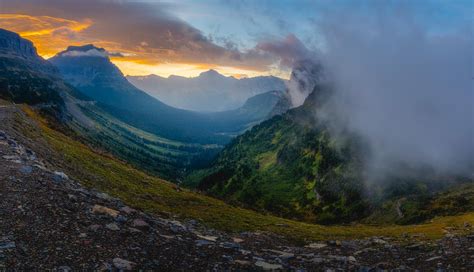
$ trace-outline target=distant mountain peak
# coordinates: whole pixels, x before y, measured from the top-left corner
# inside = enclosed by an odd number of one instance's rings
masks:
[[[211,78],[215,78],[226,77],[215,70],[214,69],[210,69],[210,70],[203,72],[202,71],[199,75],[199,77]]]
[[[58,56],[65,57],[96,57],[107,58],[112,55],[117,55],[115,54],[111,54],[106,50],[104,48],[96,47],[95,45],[91,44],[85,44],[87,45],[77,46],[68,46],[67,49],[57,54]]]
[[[67,46],[69,47],[65,50],[68,51],[79,51],[86,52],[90,50],[95,50],[93,49],[104,52],[107,51],[103,48],[96,47],[95,45],[91,44],[85,44],[87,45],[77,46]]]
[[[65,50],[57,54],[53,58],[49,59],[51,63],[58,67],[62,75],[73,85],[77,87],[82,86],[87,86],[97,84],[100,82],[106,83],[114,82],[119,85],[126,81],[122,73],[110,60],[110,53],[103,48],[97,47],[91,44],[80,46],[70,46]]]
[[[127,78],[131,83],[167,104],[175,107],[189,110],[206,112],[213,111],[220,111],[233,110],[242,106],[248,98],[272,90],[276,90],[282,92],[286,92],[285,80],[276,77],[262,76],[239,79],[225,76],[212,69],[201,73],[197,76],[191,77],[187,77],[172,75],[166,78],[154,76],[128,76]]]

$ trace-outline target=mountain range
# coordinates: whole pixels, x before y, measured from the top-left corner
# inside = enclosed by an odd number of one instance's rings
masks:
[[[220,74],[214,70],[209,70],[198,75],[200,76],[188,78],[173,75],[166,78],[155,75],[141,76],[127,76],[127,79],[134,85],[167,104],[179,108],[197,111],[223,111],[236,109],[242,106],[248,98],[263,93],[270,91],[277,91],[284,92],[286,88],[286,81],[276,77],[270,76],[262,76],[250,78],[244,78],[238,79],[231,76],[227,77]]]
[[[211,112],[207,113],[191,111],[171,107],[132,85],[123,75],[119,69],[110,61],[106,50],[91,45],[72,46],[48,60],[58,68],[64,79],[75,87],[86,96],[97,102],[99,106],[114,116],[127,123],[136,127],[166,138],[192,143],[213,144],[222,144],[228,142],[234,134],[244,130],[252,124],[263,120],[269,117],[275,103],[269,103],[258,105],[258,109],[251,110],[248,105],[239,109],[221,112]],[[276,93],[268,93],[272,98],[285,97],[273,95]],[[269,106],[263,109],[262,106]]]

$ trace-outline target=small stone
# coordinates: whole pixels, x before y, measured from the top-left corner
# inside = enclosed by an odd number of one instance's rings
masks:
[[[127,206],[123,206],[125,207],[120,208],[120,211],[125,212],[123,213],[130,214],[138,212],[134,209]]]
[[[305,246],[308,248],[319,249],[321,249],[328,246],[324,243],[312,243],[308,245]]]
[[[105,200],[112,200],[112,199],[108,194],[101,192],[97,192],[95,195],[99,198]]]
[[[141,231],[140,230],[135,228],[129,227],[128,229],[130,233],[141,233]]]
[[[234,263],[237,264],[244,266],[248,266],[251,265],[251,262],[244,260],[235,260]]]
[[[348,259],[349,262],[357,262],[356,258],[353,256],[349,256]]]
[[[293,253],[289,252],[282,251],[276,250],[265,250],[279,255],[278,257],[281,259],[285,259],[285,260],[289,259],[294,258],[295,255]]]
[[[229,262],[233,262],[233,260],[232,256],[226,255],[222,255],[222,257],[225,261]]]
[[[231,249],[239,249],[240,247],[240,245],[236,243],[226,242],[222,243],[221,246],[222,248]]]
[[[215,242],[217,241],[218,237],[214,236],[208,236],[204,235],[196,234],[196,236],[202,239],[210,241]]]
[[[421,244],[412,244],[414,245],[407,246],[406,249],[412,250],[416,250],[421,248],[423,245]]]
[[[244,240],[240,238],[234,238],[236,237],[232,238],[233,242],[238,243],[240,243],[244,241]]]
[[[141,219],[134,219],[132,223],[132,226],[136,228],[145,229],[147,229],[151,226],[148,223]]]
[[[20,169],[20,172],[23,174],[28,175],[26,174],[31,174],[33,170],[34,169],[30,166],[24,165],[26,166],[22,166]]]
[[[101,227],[100,225],[96,224],[89,226],[89,229],[94,232],[98,231]]]
[[[75,195],[69,194],[68,193],[68,198],[73,201],[77,201],[77,197]]]
[[[68,272],[72,271],[71,267],[67,266],[62,266],[58,267],[56,271],[61,272]]]
[[[114,258],[112,262],[113,262],[114,267],[118,269],[119,270],[132,270],[135,265],[136,264],[130,261],[119,258]]]
[[[262,261],[258,261],[254,264],[259,267],[260,267],[264,270],[273,270],[282,269],[283,267],[281,265],[277,264],[273,264]]]
[[[109,223],[111,224],[107,224],[105,227],[110,230],[114,231],[118,231],[120,230],[119,226],[115,223]]]
[[[384,245],[388,243],[388,242],[382,239],[378,238],[374,238],[373,240],[372,238],[372,242],[376,244],[379,244]]]
[[[201,246],[205,246],[214,244],[213,242],[206,240],[196,240],[195,243],[196,241],[196,246],[201,247]]]
[[[437,260],[442,259],[442,256],[436,256],[432,257],[426,260],[426,262],[429,262]]]
[[[115,218],[116,217],[119,215],[119,212],[115,210],[104,206],[98,205],[94,205],[92,209],[92,212],[98,214],[105,214]]]
[[[116,222],[123,223],[127,222],[127,218],[121,215],[118,215],[115,219]]]
[[[79,238],[86,238],[87,236],[87,234],[85,233],[80,233],[79,236]]]
[[[69,179],[67,175],[65,173],[58,171],[54,171],[54,173],[53,178],[55,182],[60,182],[66,180],[68,180]]]

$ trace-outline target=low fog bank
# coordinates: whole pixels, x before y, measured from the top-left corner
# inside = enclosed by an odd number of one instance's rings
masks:
[[[323,18],[318,27],[325,41],[325,48],[319,56],[327,74],[327,79],[334,84],[336,92],[326,106],[318,110],[318,115],[332,122],[335,132],[347,129],[360,135],[366,140],[370,147],[369,162],[369,174],[378,176],[382,173],[393,171],[396,164],[411,168],[422,168],[432,169],[441,174],[452,174],[472,177],[474,170],[474,117],[473,106],[474,102],[473,73],[474,48],[472,28],[468,26],[449,32],[430,32],[419,25],[409,13],[386,9],[372,18],[345,13]],[[345,18],[343,24],[339,18]]]

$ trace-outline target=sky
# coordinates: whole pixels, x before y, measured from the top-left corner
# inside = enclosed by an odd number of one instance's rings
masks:
[[[343,9],[370,17],[379,5],[411,10],[414,19],[434,34],[449,31],[463,25],[472,25],[473,5],[471,1],[457,0],[446,1],[438,0],[412,1],[343,1],[339,0],[303,1],[229,1],[209,0],[193,1],[189,0],[171,1],[137,0],[108,1],[102,0],[0,0],[0,27],[13,31],[34,42],[39,54],[48,59],[71,45],[80,45],[92,43],[113,53],[112,61],[127,75],[139,75],[156,74],[162,76],[177,75],[191,77],[209,69],[214,69],[227,76],[244,77],[271,75],[288,78],[294,61],[301,56],[302,52],[324,50],[326,42],[320,32],[320,22],[329,14],[336,14]],[[345,24],[342,16],[339,23]]]

